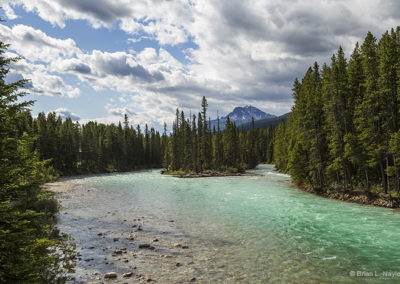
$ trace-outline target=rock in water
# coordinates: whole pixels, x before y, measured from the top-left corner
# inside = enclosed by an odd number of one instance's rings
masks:
[[[134,274],[132,272],[129,272],[125,273],[122,275],[124,278],[128,278],[132,276]]]
[[[115,272],[108,272],[110,273],[106,273],[104,276],[104,279],[116,279],[118,276],[119,275]]]
[[[139,244],[139,249],[148,249],[153,250],[156,248],[154,247],[149,244],[143,243],[145,244]]]

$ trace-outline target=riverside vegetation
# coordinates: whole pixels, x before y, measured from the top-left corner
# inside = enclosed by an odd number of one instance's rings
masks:
[[[92,122],[81,125],[68,118],[63,120],[54,113],[40,113],[36,119],[32,117],[28,108],[33,102],[23,102],[21,98],[25,94],[18,91],[27,82],[23,80],[6,84],[6,78],[11,63],[17,59],[5,57],[6,44],[0,42],[0,184],[1,188],[0,203],[0,281],[8,283],[23,281],[32,283],[43,282],[66,281],[68,272],[73,269],[73,246],[54,229],[54,214],[57,210],[57,203],[40,189],[40,184],[61,175],[123,171],[145,168],[155,168],[164,167],[166,173],[181,174],[238,173],[254,167],[260,162],[275,163],[278,170],[289,173],[294,181],[306,188],[329,195],[345,190],[356,195],[365,194],[369,197],[382,192],[395,206],[399,190],[400,142],[400,92],[400,28],[384,34],[378,42],[370,32],[361,46],[357,44],[348,63],[341,48],[332,58],[330,65],[324,64],[321,71],[317,63],[308,70],[301,82],[295,81],[293,91],[295,103],[287,122],[267,129],[254,129],[254,125],[249,131],[239,129],[227,118],[225,131],[221,131],[218,126],[211,129],[210,120],[207,116],[207,100],[203,96],[202,111],[197,115],[186,117],[184,112],[177,111],[171,134],[167,135],[166,126],[162,135],[146,125],[143,132],[139,126],[132,128],[126,115],[123,123],[108,125]]]

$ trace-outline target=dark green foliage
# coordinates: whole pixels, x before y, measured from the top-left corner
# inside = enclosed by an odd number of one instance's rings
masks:
[[[324,65],[320,75],[317,65],[309,69],[300,83],[296,79],[293,93],[295,104],[287,122],[278,126],[275,133],[274,158],[277,168],[290,173],[295,181],[315,189],[342,188],[362,188],[367,191],[372,189],[390,194],[394,188],[399,194],[400,139],[399,141],[400,109],[399,91],[400,81],[400,28],[384,34],[377,44],[375,38],[369,31],[361,47],[357,44],[348,63],[341,48],[333,55],[329,66]]]
[[[202,102],[202,112],[198,113],[197,122],[195,114],[190,120],[185,118],[184,113],[177,110],[176,115],[176,119],[173,124],[173,132],[171,133],[168,147],[165,149],[163,166],[167,171],[176,172],[192,172],[217,171],[240,172],[246,169],[253,168],[260,162],[272,162],[273,158],[273,136],[274,132],[272,127],[264,130],[260,129],[254,129],[254,121],[253,128],[249,131],[239,131],[234,123],[233,124],[227,116],[226,124],[224,132],[220,131],[218,118],[217,128],[210,129],[210,124],[207,120],[206,116],[208,104],[204,96]]]
[[[37,118],[32,120],[32,126],[31,133],[39,137],[35,147],[43,160],[50,160],[51,165],[62,175],[66,175],[84,173],[95,173],[133,170],[141,168],[160,167],[165,154],[164,150],[168,143],[166,133],[161,137],[152,127],[150,130],[146,124],[144,133],[142,133],[139,124],[135,130],[129,123],[128,116],[124,116],[124,123],[106,125],[95,122],[91,122],[81,125],[78,122],[74,123],[69,117],[64,121],[56,117],[55,113],[49,113],[46,118],[45,113],[40,113]]]
[[[41,161],[37,150],[43,142],[36,139],[31,133],[43,130],[43,125],[32,127],[32,118],[27,108],[32,102],[21,101],[24,94],[17,91],[27,82],[22,80],[6,85],[5,79],[10,63],[18,60],[13,58],[5,58],[4,54],[7,46],[0,41],[0,283],[56,283],[65,282],[67,273],[73,268],[73,247],[69,244],[65,236],[61,236],[52,228],[53,222],[53,215],[57,210],[57,203],[47,194],[43,193],[39,186],[51,177],[54,172],[45,159]],[[49,152],[55,154],[55,141],[48,136],[48,142]],[[55,126],[59,122],[54,117],[50,117]],[[47,133],[55,134],[55,129],[46,129]],[[60,159],[55,159],[54,163],[60,164]]]

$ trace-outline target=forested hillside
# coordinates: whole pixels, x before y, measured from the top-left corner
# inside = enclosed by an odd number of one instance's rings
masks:
[[[275,135],[274,155],[276,166],[279,170],[290,173],[294,181],[317,190],[329,190],[337,188],[360,189],[366,191],[399,192],[400,142],[400,117],[399,113],[400,105],[400,27],[383,34],[379,41],[369,32],[361,46],[357,43],[348,61],[341,47],[332,57],[330,64],[324,64],[320,70],[317,63],[308,69],[301,82],[296,79],[294,83],[293,92],[295,103],[287,123],[282,123],[277,127]]]
[[[286,122],[288,117],[290,113],[286,113],[278,117],[262,119],[254,121],[254,128],[257,129],[265,129],[272,126],[274,127],[278,125],[283,121],[285,121]],[[251,121],[250,123],[246,123],[239,126],[240,129],[244,128],[244,130],[250,130],[252,127]]]

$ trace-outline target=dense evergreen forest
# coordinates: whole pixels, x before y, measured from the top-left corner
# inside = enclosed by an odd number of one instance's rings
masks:
[[[296,78],[294,83],[293,92],[295,103],[287,123],[283,123],[278,126],[275,133],[274,158],[277,169],[290,173],[294,181],[317,190],[334,190],[335,188],[358,189],[368,192],[372,191],[390,193],[394,190],[399,195],[400,139],[400,26],[395,30],[384,33],[379,41],[369,32],[361,46],[357,43],[348,62],[341,47],[332,57],[330,65],[324,64],[320,70],[317,63],[308,69],[300,83]]]
[[[5,57],[7,45],[0,41],[0,283],[56,283],[65,281],[73,266],[72,258],[74,257],[73,246],[69,245],[67,238],[59,234],[57,230],[53,230],[53,215],[57,210],[57,202],[46,193],[42,192],[39,186],[50,178],[53,171],[46,160],[41,160],[34,145],[37,141],[36,136],[21,130],[20,126],[27,120],[28,108],[33,103],[28,101],[23,102],[24,93],[17,91],[27,82],[23,80],[8,84],[4,81],[9,71],[10,64],[19,59]]]
[[[202,111],[195,115],[186,118],[183,111],[176,110],[176,118],[173,124],[173,130],[168,142],[165,152],[163,166],[167,171],[173,172],[195,173],[211,171],[214,172],[229,172],[233,173],[240,172],[253,168],[260,162],[272,162],[273,158],[273,126],[266,129],[254,129],[254,118],[252,122],[252,129],[248,131],[243,130],[239,131],[235,124],[231,122],[228,115],[226,122],[225,130],[221,132],[218,119],[217,128],[211,129],[210,117],[207,120],[207,113],[208,103],[204,96],[202,102]]]
[[[131,126],[126,115],[123,123],[106,125],[95,122],[91,122],[81,125],[68,118],[64,120],[52,113],[47,114],[41,113],[34,119],[27,110],[21,117],[18,127],[19,135],[26,133],[36,138],[33,144],[33,148],[38,154],[41,160],[48,160],[48,164],[55,170],[54,174],[68,175],[73,174],[124,171],[146,168],[158,168],[163,167],[168,171],[198,172],[211,171],[222,171],[239,172],[249,168],[253,168],[260,162],[272,162],[273,138],[273,128],[244,131],[239,131],[235,124],[230,122],[228,117],[226,130],[222,132],[219,127],[210,129],[207,119],[207,100],[203,97],[203,108],[197,119],[195,115],[187,120],[184,113],[177,110],[177,117],[171,134],[167,134],[166,124],[162,135],[146,125],[143,132],[139,125],[135,128]]]
[[[34,120],[28,111],[19,126],[19,133],[27,133],[35,137],[34,147],[42,160],[49,160],[49,164],[61,175],[66,175],[86,173],[95,173],[125,171],[143,168],[161,167],[162,159],[167,141],[166,131],[162,136],[152,128],[150,130],[146,124],[143,132],[138,124],[136,129],[131,126],[126,115],[123,123],[107,125],[95,122],[91,122],[81,125],[77,122],[75,123],[69,118],[63,120],[53,112],[48,114],[40,113]]]

